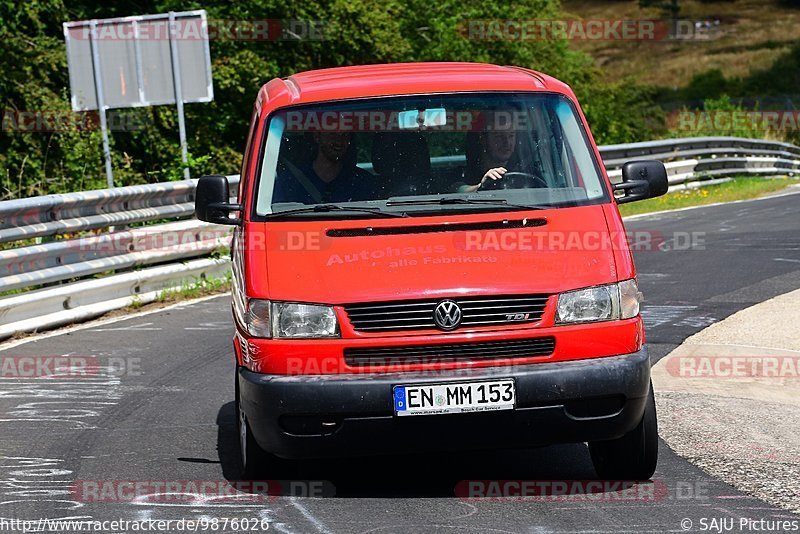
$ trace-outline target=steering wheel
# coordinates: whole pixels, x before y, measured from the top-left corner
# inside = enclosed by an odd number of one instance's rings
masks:
[[[486,190],[513,189],[534,188],[548,188],[549,186],[543,177],[536,174],[512,171],[505,173],[501,179],[497,180],[486,180],[478,189],[479,191]]]

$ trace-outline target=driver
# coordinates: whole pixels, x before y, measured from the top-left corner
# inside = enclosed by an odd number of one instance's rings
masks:
[[[474,137],[467,139],[467,164],[465,172],[465,179],[469,182],[479,181],[476,185],[462,184],[458,187],[458,192],[474,192],[481,188],[487,180],[499,180],[511,169],[516,169],[519,160],[514,156],[517,145],[517,133],[513,124],[513,120],[504,120],[499,113],[488,111],[485,115],[486,123],[475,141],[474,134],[468,134]],[[508,118],[514,112],[508,112]]]

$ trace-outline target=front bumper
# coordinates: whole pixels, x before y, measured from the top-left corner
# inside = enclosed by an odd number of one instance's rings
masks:
[[[632,354],[570,361],[430,372],[333,375],[270,375],[255,373],[240,367],[238,373],[240,399],[255,439],[264,450],[286,458],[322,457],[467,449],[523,447],[618,438],[634,428],[641,420],[649,388],[650,364],[647,349]],[[516,382],[517,406],[514,410],[484,413],[396,417],[393,411],[393,386],[473,381],[493,378],[513,378]]]

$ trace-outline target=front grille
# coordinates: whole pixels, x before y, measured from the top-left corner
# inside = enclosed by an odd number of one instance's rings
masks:
[[[370,332],[377,332],[438,329],[434,319],[434,308],[442,299],[430,300],[398,301],[375,303],[345,304],[344,308],[355,331]],[[518,296],[454,297],[447,299],[455,301],[462,308],[462,319],[458,328],[468,327],[533,323],[541,319],[548,299],[547,295],[518,295]]]
[[[428,345],[417,345],[371,348],[345,348],[344,357],[347,364],[353,366],[413,364],[428,363],[443,363],[464,360],[472,361],[509,358],[522,358],[536,356],[550,356],[555,350],[555,338],[550,336],[527,339],[484,342],[474,342]]]

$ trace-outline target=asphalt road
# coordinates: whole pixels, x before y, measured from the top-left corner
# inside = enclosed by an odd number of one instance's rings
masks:
[[[232,328],[227,295],[221,297],[31,341],[0,352],[2,357],[84,356],[99,365],[91,376],[41,379],[0,378],[0,519],[0,532],[14,528],[3,520],[70,517],[98,520],[246,518],[264,520],[271,530],[286,532],[682,532],[690,519],[692,532],[702,531],[702,518],[734,519],[736,533],[740,518],[761,519],[798,518],[740,493],[676,456],[662,442],[660,462],[653,480],[626,497],[597,493],[547,501],[515,499],[469,500],[454,495],[458,481],[478,479],[583,480],[595,477],[585,445],[444,455],[305,462],[279,466],[271,479],[325,482],[322,487],[336,497],[315,498],[245,494],[241,499],[208,499],[160,495],[131,502],[112,492],[128,480],[143,483],[236,480],[238,455],[233,404]],[[692,333],[743,308],[800,287],[800,196],[794,195],[638,218],[626,222],[627,229],[652,240],[635,253],[645,299],[648,342],[655,362]],[[320,485],[294,484],[297,494]],[[73,488],[106,488],[96,493]],[[225,531],[244,531],[229,524]]]

